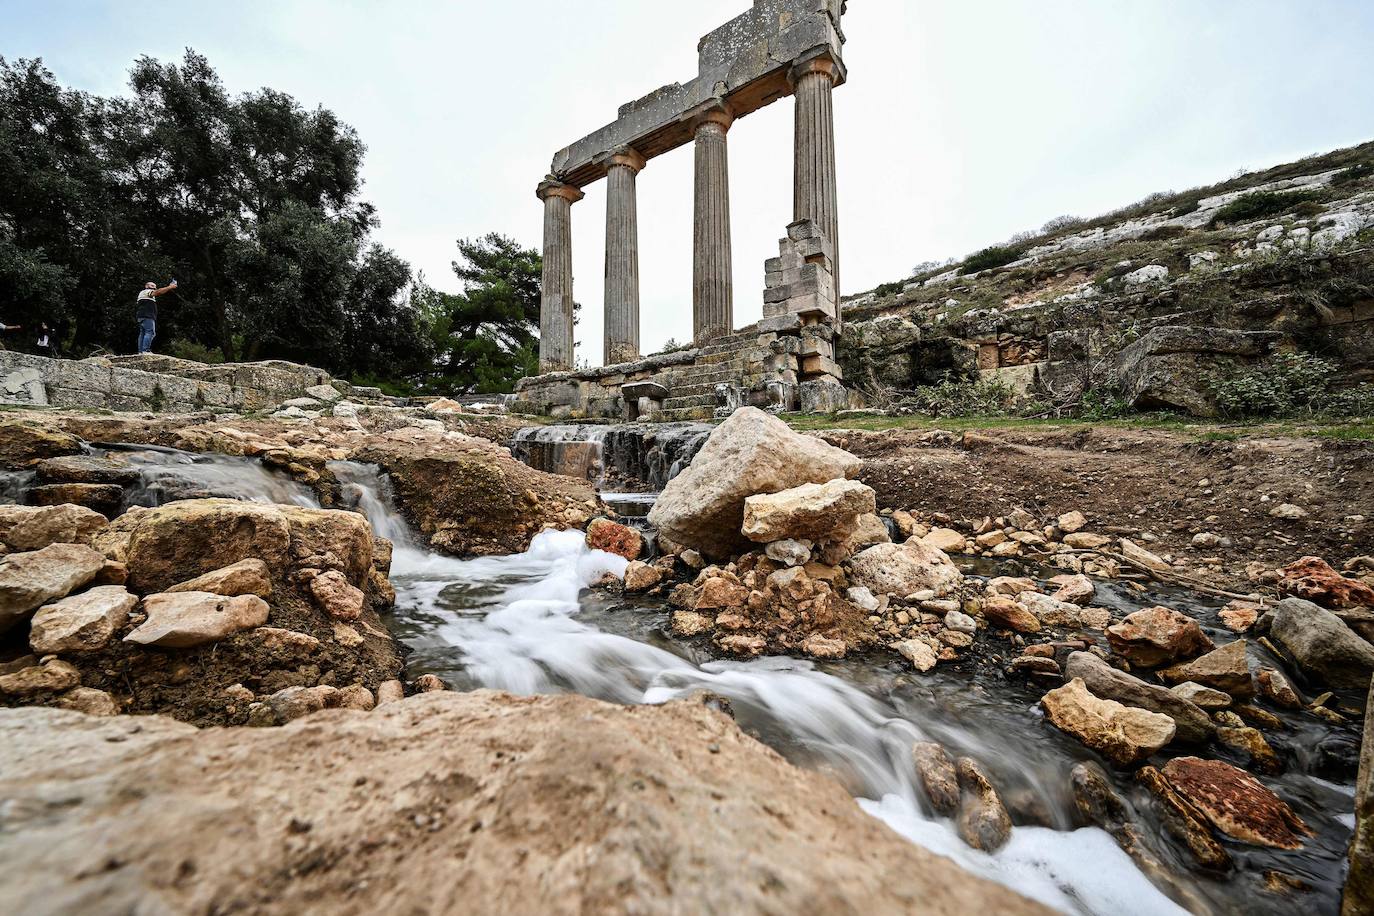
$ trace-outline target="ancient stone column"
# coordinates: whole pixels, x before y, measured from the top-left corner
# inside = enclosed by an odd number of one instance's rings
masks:
[[[840,265],[832,91],[839,77],[838,65],[827,57],[819,57],[797,64],[789,74],[795,97],[794,182],[794,220],[813,220],[830,240],[834,257],[833,266],[837,306],[836,327],[840,326],[838,308],[840,285]]]
[[[571,249],[571,205],[583,198],[583,191],[550,177],[538,185],[537,194],[545,205],[540,332],[540,373],[570,370],[574,363],[574,309]]]
[[[605,365],[637,360],[639,356],[639,285],[636,190],[636,176],[645,164],[645,159],[633,149],[623,148],[612,153],[607,159],[608,192],[606,218],[604,356]]]
[[[694,318],[694,342],[699,346],[731,333],[733,329],[732,275],[727,148],[726,134],[734,118],[723,106],[716,106],[697,116],[695,130],[695,195],[693,304]]]

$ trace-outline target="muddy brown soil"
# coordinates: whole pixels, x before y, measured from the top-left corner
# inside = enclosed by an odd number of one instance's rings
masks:
[[[1092,531],[1134,537],[1153,535],[1148,549],[1175,559],[1220,585],[1253,589],[1245,565],[1257,562],[1274,569],[1306,555],[1322,556],[1338,568],[1346,559],[1374,552],[1374,442],[1272,436],[1213,441],[1170,431],[1103,428],[1040,428],[956,433],[925,430],[866,431],[835,429],[819,433],[824,439],[865,459],[861,479],[875,489],[880,508],[907,509],[976,523],[986,516],[1001,517],[1019,506],[1047,521],[1074,509],[1086,514]],[[1193,536],[1206,531],[1230,540],[1229,546],[1192,547]],[[1289,520],[1272,516],[1270,511],[1285,503],[1298,506],[1307,517]]]

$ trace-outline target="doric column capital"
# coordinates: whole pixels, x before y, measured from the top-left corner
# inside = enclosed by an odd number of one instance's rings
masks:
[[[728,131],[735,119],[734,111],[727,101],[720,98],[715,98],[707,101],[686,112],[681,119],[690,123],[694,132],[707,124],[718,125],[723,133]]]
[[[646,158],[630,146],[623,146],[602,154],[596,160],[608,169],[613,166],[624,166],[629,168],[636,174],[644,169],[647,163]]]
[[[580,189],[574,186],[560,181],[553,176],[549,176],[538,185],[536,193],[539,199],[543,201],[551,197],[561,197],[568,200],[570,204],[580,201],[585,195]]]
[[[829,49],[821,48],[794,61],[788,72],[789,83],[794,90],[801,78],[808,74],[819,73],[826,75],[834,86],[841,85],[847,79],[847,72],[842,61],[832,55]]]

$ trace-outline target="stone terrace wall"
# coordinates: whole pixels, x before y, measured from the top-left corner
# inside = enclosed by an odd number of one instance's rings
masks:
[[[120,411],[187,411],[212,408],[241,411],[263,409],[304,394],[307,388],[323,384],[339,387],[345,393],[355,393],[345,383],[341,386],[322,370],[283,362],[208,365],[156,355],[75,360],[55,359],[10,351],[0,351],[0,404],[96,408]]]

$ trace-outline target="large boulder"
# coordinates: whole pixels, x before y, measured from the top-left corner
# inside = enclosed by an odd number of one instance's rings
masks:
[[[922,591],[933,591],[938,597],[952,593],[963,584],[963,576],[947,555],[913,538],[902,544],[879,544],[868,548],[853,557],[851,561],[850,580],[854,585],[868,588],[875,595],[895,595],[901,597]]]
[[[252,911],[263,915],[320,912],[756,913],[1042,914],[1049,911],[902,838],[862,810],[831,776],[794,767],[749,736],[726,716],[694,701],[626,707],[573,696],[516,697],[501,693],[443,691],[386,703],[371,712],[328,708],[277,728],[201,730],[160,717],[98,718],[52,709],[0,710],[0,793],[15,813],[0,836],[0,893],[13,913]],[[455,842],[462,847],[462,868],[454,868]],[[385,855],[368,852],[385,837]]]
[[[861,515],[874,513],[876,507],[874,490],[858,481],[837,479],[820,484],[809,483],[778,492],[750,496],[745,501],[742,533],[753,542],[766,543],[786,539],[803,539],[813,541],[841,540],[847,538]]]
[[[201,592],[176,593],[152,595],[144,600],[143,607],[147,620],[124,638],[127,642],[171,648],[187,648],[218,641],[242,631],[264,625],[268,619],[269,609],[266,602],[254,595],[230,597]]]
[[[457,555],[506,554],[526,550],[534,536],[546,527],[583,528],[596,513],[596,493],[586,480],[537,471],[511,457],[509,451],[487,440],[455,433],[407,428],[369,437],[368,444],[352,456],[357,460],[378,464],[388,472],[399,508],[435,548]]]
[[[1303,672],[1317,681],[1336,688],[1360,689],[1367,686],[1374,671],[1374,646],[1359,636],[1343,621],[1333,613],[1309,601],[1297,598],[1287,598],[1274,605],[1269,636],[1281,647],[1291,654]]]
[[[1235,330],[1211,327],[1163,326],[1153,329],[1116,355],[1115,370],[1126,397],[1133,407],[1141,409],[1180,409],[1198,416],[1213,416],[1216,412],[1215,397],[1209,382],[1210,377],[1246,366],[1267,353],[1279,335],[1273,332]]]
[[[130,613],[138,605],[138,598],[120,586],[110,585],[96,587],[40,608],[32,619],[29,643],[34,652],[40,655],[95,652],[105,648],[127,621]]]
[[[1248,773],[1224,762],[1193,757],[1180,757],[1169,761],[1160,769],[1170,786],[1195,806],[1217,830],[1241,842],[1289,850],[1300,849],[1304,837],[1313,833],[1288,804]]]
[[[105,564],[105,557],[88,546],[73,544],[53,544],[40,550],[11,554],[0,559],[0,633],[5,632],[45,603],[62,598],[93,580]]]
[[[1214,645],[1194,619],[1178,611],[1164,607],[1152,607],[1132,613],[1119,622],[1107,628],[1106,633],[1111,649],[1135,665],[1143,667],[1153,667],[1196,656],[1212,649]]]
[[[35,465],[37,477],[44,484],[108,485],[123,487],[135,484],[140,480],[141,471],[115,452],[104,456],[86,455],[73,455],[44,459]]]
[[[1215,736],[1215,725],[1204,710],[1168,689],[1145,681],[1112,667],[1093,654],[1082,650],[1069,654],[1064,671],[1066,678],[1079,678],[1094,695],[1168,716],[1175,721],[1177,740],[1184,743],[1203,744]]]
[[[1074,678],[1064,685],[1045,694],[1040,701],[1049,721],[1118,765],[1129,766],[1155,753],[1172,741],[1176,733],[1175,722],[1168,716],[1093,696],[1082,679]]]
[[[0,543],[14,551],[37,550],[55,543],[90,544],[95,535],[109,524],[104,515],[78,505],[64,504],[48,506],[30,506],[8,505],[0,506]]]
[[[723,560],[750,549],[750,541],[741,534],[746,500],[753,495],[775,493],[808,483],[821,484],[839,478],[853,478],[861,468],[860,458],[817,439],[796,433],[778,418],[750,406],[737,410],[715,430],[687,468],[670,481],[650,512],[649,520],[668,540],[695,549],[711,559]]]
[[[372,562],[374,540],[366,518],[359,513],[254,503],[228,499],[211,498],[175,501],[153,509],[132,509],[96,537],[94,544],[111,559],[125,563],[129,570],[129,587],[138,592],[159,592],[248,559],[256,559],[281,576],[294,564],[340,570],[354,583],[364,582]]]

